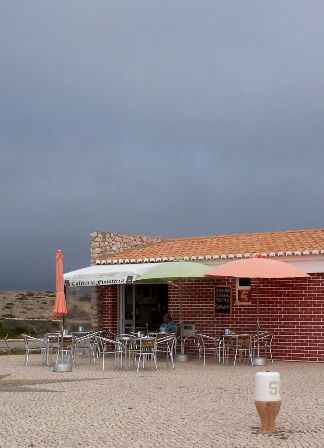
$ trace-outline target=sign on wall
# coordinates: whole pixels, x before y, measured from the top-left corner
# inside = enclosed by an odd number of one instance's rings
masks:
[[[227,315],[231,315],[232,313],[232,288],[233,287],[225,285],[227,286],[216,286],[215,289],[215,312],[216,314]]]
[[[251,289],[238,289],[237,294],[237,303],[240,304],[251,304]]]

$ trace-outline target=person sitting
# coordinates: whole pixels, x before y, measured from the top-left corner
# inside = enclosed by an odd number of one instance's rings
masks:
[[[172,318],[170,313],[167,313],[163,315],[163,322],[160,327],[160,332],[171,333],[176,334],[177,330],[177,325],[176,323],[172,321]]]

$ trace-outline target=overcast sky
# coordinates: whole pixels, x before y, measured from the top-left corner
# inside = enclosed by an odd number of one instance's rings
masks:
[[[65,272],[89,265],[89,232],[99,230],[167,236],[190,236],[324,227],[324,3],[319,0],[220,1],[214,0],[60,0],[2,0],[0,15],[0,232],[1,246],[0,289],[54,290],[55,248],[62,248],[65,255]]]

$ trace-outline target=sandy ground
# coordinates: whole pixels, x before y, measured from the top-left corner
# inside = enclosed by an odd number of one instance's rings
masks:
[[[324,447],[324,364],[276,363],[269,368],[282,374],[282,406],[277,421],[277,431],[271,436],[260,434],[258,416],[255,409],[253,394],[255,371],[264,369],[241,364],[224,366],[211,362],[205,367],[197,360],[184,364],[178,364],[174,371],[163,362],[159,362],[159,371],[146,370],[138,373],[134,371],[115,371],[110,364],[106,371],[102,372],[99,365],[90,365],[86,358],[70,373],[54,373],[52,369],[41,365],[40,355],[32,355],[29,367],[23,367],[23,355],[0,356],[0,375],[10,375],[0,379],[0,399],[1,413],[0,448],[54,447],[133,448],[187,447],[191,448],[232,447],[291,447]]]

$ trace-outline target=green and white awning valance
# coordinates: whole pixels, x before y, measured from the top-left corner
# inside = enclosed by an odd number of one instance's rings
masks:
[[[158,263],[145,263],[147,264],[101,265],[91,266],[77,270],[64,274],[64,278],[65,286],[70,287],[78,287],[82,286],[87,287],[94,286],[117,285],[131,283],[140,275],[143,274],[153,266],[157,266]]]

